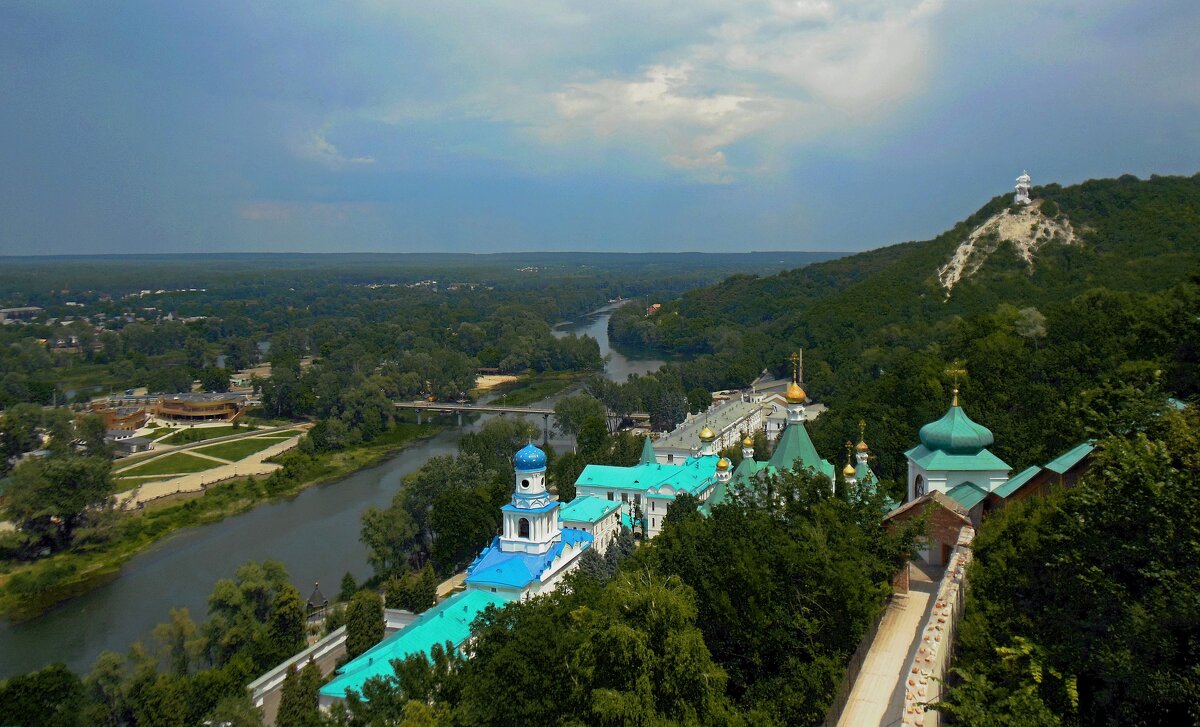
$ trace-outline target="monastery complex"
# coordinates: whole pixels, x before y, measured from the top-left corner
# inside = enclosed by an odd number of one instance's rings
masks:
[[[846,463],[839,468],[818,453],[804,424],[812,415],[801,378],[798,355],[792,355],[792,378],[780,392],[738,393],[654,443],[647,437],[638,463],[628,467],[588,464],[576,480],[576,498],[561,503],[546,485],[547,454],[531,442],[513,456],[513,497],[503,508],[503,531],[467,568],[464,588],[338,670],[337,676],[320,690],[321,705],[326,708],[373,677],[392,677],[391,661],[428,651],[433,645],[447,642],[462,649],[469,638],[471,621],[485,609],[551,592],[591,548],[603,554],[624,527],[651,539],[661,532],[668,507],[682,492],[695,497],[705,517],[735,492],[768,497],[771,477],[785,471],[806,471],[827,479],[832,492],[839,470],[851,497],[874,492],[879,481],[871,468],[863,423],[857,445],[847,444]],[[886,522],[914,517],[932,507],[934,528],[918,554],[928,567],[948,564],[964,532],[973,533],[984,513],[1010,499],[1019,499],[1078,476],[1092,448],[1084,443],[1043,468],[1033,467],[1013,477],[1010,466],[987,450],[994,440],[991,431],[971,419],[961,405],[956,385],[950,407],[941,418],[920,428],[918,444],[904,453],[909,463],[906,504],[888,502],[880,517]],[[770,459],[756,460],[752,433],[761,429],[776,441]],[[718,452],[741,443],[743,457],[737,466]],[[784,423],[772,432],[775,419]],[[691,433],[693,445],[683,439]]]

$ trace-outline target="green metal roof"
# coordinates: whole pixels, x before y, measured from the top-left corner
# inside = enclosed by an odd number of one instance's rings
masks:
[[[993,493],[1002,498],[1006,498],[1018,490],[1031,480],[1034,476],[1040,472],[1041,468],[1034,466],[1030,466],[995,489]]]
[[[579,496],[570,502],[561,506],[559,512],[561,521],[566,521],[596,523],[619,508],[619,502],[588,496]]]
[[[657,462],[655,451],[649,436],[647,436],[644,440],[642,451],[639,462],[641,464],[653,464]]]
[[[988,493],[987,491],[971,482],[964,482],[950,489],[946,494],[965,508],[969,510],[984,499]]]
[[[1012,470],[1009,465],[986,449],[981,450],[974,454],[952,454],[937,450],[931,450],[924,445],[919,445],[905,453],[907,457],[926,470],[933,471],[1005,471]]]
[[[831,463],[821,459],[812,442],[803,423],[790,423],[782,433],[768,464],[774,468],[773,472],[806,468],[833,477],[834,469]]]
[[[1058,474],[1064,474],[1075,466],[1096,448],[1091,442],[1083,442],[1045,465],[1045,469],[1049,470]]]
[[[931,450],[939,450],[954,455],[975,454],[994,443],[993,433],[985,427],[972,421],[960,406],[952,405],[943,417],[922,427],[919,432],[919,439],[924,446]]]
[[[363,684],[372,677],[390,677],[394,674],[390,661],[396,659],[403,659],[418,653],[428,655],[433,645],[450,643],[457,648],[469,637],[471,624],[477,615],[490,605],[501,607],[509,600],[498,594],[473,589],[456,594],[421,615],[416,621],[384,640],[341,668],[334,679],[319,690],[323,695],[344,699],[347,689],[361,693]]]

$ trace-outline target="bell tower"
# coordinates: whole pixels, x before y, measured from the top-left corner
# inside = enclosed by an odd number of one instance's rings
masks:
[[[546,553],[560,537],[559,514],[559,503],[551,498],[545,482],[547,460],[544,452],[530,442],[514,456],[515,483],[512,501],[503,507],[503,533],[500,539],[500,549],[505,552],[525,552],[533,554]]]

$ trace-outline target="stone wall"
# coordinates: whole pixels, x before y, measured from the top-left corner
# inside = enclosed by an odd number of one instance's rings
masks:
[[[902,722],[903,727],[935,727],[941,723],[940,713],[927,709],[927,705],[936,703],[940,697],[950,662],[956,628],[963,611],[967,568],[972,558],[971,544],[975,530],[962,527],[957,543],[950,556],[945,573],[939,585],[933,607],[920,633],[921,642],[916,654],[905,671],[905,694]]]

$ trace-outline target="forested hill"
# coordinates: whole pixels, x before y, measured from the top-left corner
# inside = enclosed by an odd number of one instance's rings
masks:
[[[1057,217],[1068,220],[1081,239],[1074,245],[1053,240],[1037,251],[1031,267],[1019,259],[1013,245],[1001,243],[978,272],[956,285],[948,297],[936,274],[973,230],[1011,204],[1013,194],[1000,195],[936,239],[894,245],[765,277],[738,274],[716,285],[689,292],[653,317],[627,315],[613,324],[619,340],[679,352],[715,352],[728,328],[773,324],[772,331],[789,333],[812,319],[812,308],[832,312],[853,307],[857,315],[839,323],[865,327],[918,318],[930,321],[987,310],[1002,302],[1020,305],[1038,305],[1068,297],[1093,287],[1139,292],[1161,290],[1182,281],[1190,271],[1200,270],[1200,174],[1190,177],[1154,177],[1144,182],[1128,175],[1115,180],[1094,180],[1065,188],[1055,184],[1034,188],[1032,196]]]
[[[652,317],[631,306],[611,320],[614,339],[676,353],[709,354],[676,368],[686,388],[742,386],[767,365],[782,374],[791,349],[804,348],[809,395],[828,401],[832,410],[813,431],[830,457],[853,431],[859,415],[867,420],[877,444],[891,449],[880,463],[886,474],[899,475],[904,464],[893,455],[912,444],[918,426],[943,412],[949,393],[944,370],[952,360],[962,360],[970,373],[963,392],[970,412],[996,431],[998,449],[1014,466],[1039,461],[1048,452],[1086,434],[1079,397],[1095,388],[1125,383],[1156,387],[1182,398],[1196,395],[1197,273],[1200,269],[1200,176],[1139,179],[1129,176],[1066,187],[1051,185],[1033,188],[1031,208],[1012,208],[1012,194],[998,197],[934,240],[900,244],[767,277],[736,276],[668,303]],[[958,252],[962,276],[949,288],[944,282]]]

